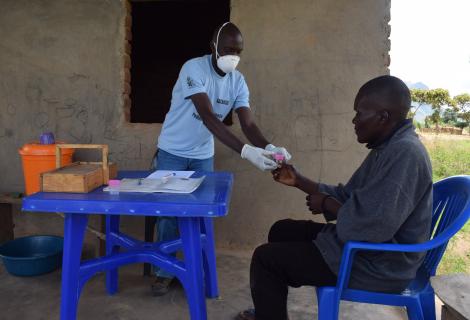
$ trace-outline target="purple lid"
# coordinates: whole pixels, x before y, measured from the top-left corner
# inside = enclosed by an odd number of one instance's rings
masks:
[[[40,144],[47,145],[56,143],[55,142],[54,136],[52,132],[45,132],[40,135]]]

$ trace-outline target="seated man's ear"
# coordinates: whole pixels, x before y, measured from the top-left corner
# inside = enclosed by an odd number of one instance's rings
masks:
[[[388,111],[384,110],[383,110],[379,113],[381,121],[385,122],[389,120],[390,119],[390,115]]]

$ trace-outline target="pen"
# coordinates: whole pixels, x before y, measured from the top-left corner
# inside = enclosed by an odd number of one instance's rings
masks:
[[[163,182],[167,182],[169,178],[176,175],[177,174],[173,172],[168,174],[167,174],[161,178]]]

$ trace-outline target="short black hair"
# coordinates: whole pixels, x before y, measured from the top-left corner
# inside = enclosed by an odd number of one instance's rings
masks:
[[[411,94],[406,84],[400,79],[396,77],[388,75],[383,75],[368,81],[359,89],[356,99],[358,101],[367,96],[375,99],[381,103],[386,109],[388,111],[398,119],[396,120],[405,119],[411,106]]]

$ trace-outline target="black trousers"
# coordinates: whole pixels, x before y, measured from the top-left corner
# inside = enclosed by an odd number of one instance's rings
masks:
[[[287,302],[288,286],[299,287],[304,285],[317,286],[332,286],[336,284],[337,278],[325,262],[319,250],[312,241],[322,229],[324,224],[311,221],[301,221],[288,219],[278,221],[271,227],[268,238],[268,242],[256,248],[251,261],[250,274],[250,283],[252,298],[254,303],[256,320],[287,320]]]

